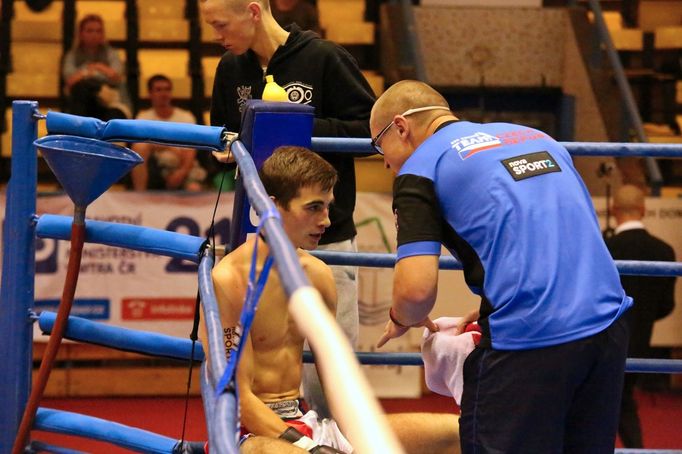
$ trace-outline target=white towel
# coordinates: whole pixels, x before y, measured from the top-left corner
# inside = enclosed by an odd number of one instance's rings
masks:
[[[462,317],[442,317],[433,321],[441,330],[434,333],[425,328],[423,335],[421,347],[425,370],[425,379],[427,387],[433,392],[443,395],[453,397],[459,406],[463,388],[463,370],[464,362],[469,354],[473,350],[480,340],[480,329],[477,324],[470,324],[467,331],[459,335],[455,335],[455,329]]]
[[[353,449],[350,443],[341,432],[336,422],[328,418],[320,419],[315,411],[311,410],[298,419],[312,429],[313,434],[312,439],[320,445],[324,445],[332,447],[344,453],[352,453]]]

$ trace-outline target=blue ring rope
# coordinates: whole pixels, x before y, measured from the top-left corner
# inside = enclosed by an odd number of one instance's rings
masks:
[[[129,330],[71,316],[67,327],[66,338],[78,341],[96,343],[116,348],[113,344],[104,342],[106,338],[117,337],[128,334]],[[128,344],[126,350],[149,355],[150,346],[158,344],[160,340],[172,348],[173,355],[169,352],[161,354],[164,356],[174,356],[179,359],[189,359],[189,353],[192,342],[188,339],[177,338],[160,334],[139,332]],[[366,365],[392,365],[419,366],[423,365],[420,353],[390,353],[368,352],[356,352],[359,362]],[[641,358],[629,358],[626,367],[626,372],[661,373],[682,373],[682,360],[649,359]],[[303,355],[304,362],[313,362],[312,354],[306,351]],[[79,327],[75,330],[71,329],[75,325],[88,325],[92,327],[84,330]],[[54,319],[54,312],[50,315],[45,315],[46,319]],[[219,357],[213,367],[220,368]],[[51,329],[51,325],[45,325],[46,333]],[[114,336],[115,330],[120,330],[122,334]],[[101,332],[100,328],[107,328],[107,331]],[[185,352],[179,356],[177,352]],[[158,350],[158,346],[154,347]]]
[[[154,453],[171,453],[178,440],[176,440],[141,429],[128,426],[99,418],[66,411],[50,409],[40,407],[36,413],[34,429],[78,436],[84,436],[92,439],[109,442],[121,447],[139,452]]]
[[[364,365],[391,365],[414,366],[423,366],[423,362],[421,353],[390,353],[368,352],[355,352],[359,362]],[[648,358],[628,358],[626,361],[626,372],[633,373],[659,373],[682,374],[682,360],[646,359]],[[304,351],[303,356],[303,361],[309,363],[314,361],[312,352],[308,351]]]
[[[222,326],[213,285],[211,272],[214,262],[212,251],[206,249],[199,266],[199,286],[204,324],[206,328],[208,345],[203,347],[206,351],[210,352],[211,366],[209,370],[206,360],[202,365],[201,374],[201,387],[209,439],[209,446],[212,451],[231,454],[239,454],[236,441],[238,424],[237,410],[238,406],[236,393],[223,393],[216,399],[214,395],[214,387],[224,372],[227,363],[225,355]]]
[[[223,150],[225,145],[224,136],[225,128],[177,123],[142,120],[113,120],[106,122],[90,118],[48,111],[46,124],[49,134],[62,133],[107,140],[145,141],[212,150]],[[639,156],[662,157],[682,157],[682,144],[627,143],[587,142],[560,142],[571,154],[577,156]],[[312,137],[312,150],[323,153],[365,152],[372,155],[374,151],[369,138],[346,138]]]
[[[641,156],[660,157],[682,157],[682,144],[642,143],[618,143],[596,142],[560,142],[572,156],[606,156],[629,157]],[[311,147],[315,151],[321,153],[360,153],[365,152],[369,154],[375,154],[370,138],[345,138],[313,137]]]
[[[397,258],[397,254],[326,251],[317,250],[310,253],[319,258],[329,265],[349,265],[367,267],[394,268]],[[682,276],[682,262],[641,261],[627,260],[616,260],[615,264],[620,273],[624,275],[669,276]],[[462,263],[452,256],[441,256],[439,259],[439,268],[446,270],[462,270]]]

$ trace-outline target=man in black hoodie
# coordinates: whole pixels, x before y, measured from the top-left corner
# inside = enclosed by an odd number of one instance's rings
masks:
[[[217,41],[227,50],[216,69],[211,108],[211,124],[217,126],[223,126],[232,131],[239,131],[242,112],[247,99],[260,99],[265,83],[265,75],[273,75],[276,82],[287,91],[289,101],[315,106],[313,135],[319,137],[369,137],[369,118],[374,99],[372,91],[352,56],[340,46],[321,38],[313,32],[301,30],[296,24],[283,28],[273,19],[268,0],[202,0],[200,6],[204,20],[214,29]],[[330,212],[331,225],[322,237],[319,249],[339,251],[356,251],[353,216],[356,194],[354,160],[350,154],[326,154],[322,156],[338,171],[339,181],[334,190],[335,203]],[[352,344],[356,344],[358,331],[357,282],[357,267],[332,266],[338,293],[337,320]],[[330,413],[314,369],[307,365],[304,374],[304,392],[306,400],[322,417],[329,417]]]

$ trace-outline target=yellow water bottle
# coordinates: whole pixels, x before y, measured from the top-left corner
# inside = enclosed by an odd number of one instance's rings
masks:
[[[274,101],[287,102],[289,101],[288,96],[286,91],[274,81],[274,77],[271,75],[266,75],[266,84],[262,96],[262,100],[267,101]]]

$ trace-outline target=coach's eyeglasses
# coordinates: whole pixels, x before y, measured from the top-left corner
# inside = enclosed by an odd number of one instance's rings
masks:
[[[396,123],[392,120],[389,124],[380,131],[371,141],[371,146],[374,148],[375,152],[383,156],[384,152],[378,143],[382,136]],[[409,109],[401,114],[403,117],[422,112],[426,111],[437,110],[450,110],[449,107],[441,106],[424,106],[426,107],[415,108]]]

